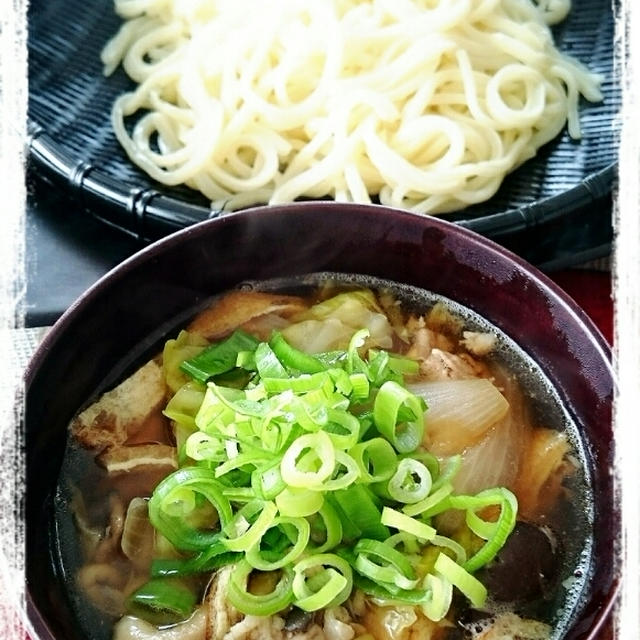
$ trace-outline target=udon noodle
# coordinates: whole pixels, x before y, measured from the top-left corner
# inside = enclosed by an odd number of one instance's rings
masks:
[[[555,47],[549,25],[566,17],[570,0],[400,0],[280,0],[269,3],[252,0],[114,0],[117,13],[126,21],[101,54],[108,75],[120,65],[139,86],[115,100],[112,116],[116,136],[132,161],[165,186],[185,184],[209,197],[214,208],[231,210],[258,203],[286,203],[302,197],[380,203],[426,213],[442,213],[487,200],[496,192],[505,177],[566,127],[573,138],[580,138],[578,100],[601,101],[600,78]]]

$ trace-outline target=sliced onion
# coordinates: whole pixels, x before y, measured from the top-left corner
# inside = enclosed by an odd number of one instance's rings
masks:
[[[511,381],[505,379],[504,390],[510,406],[509,412],[486,434],[484,438],[464,452],[460,469],[452,481],[455,491],[459,493],[472,494],[488,488],[500,486],[513,488],[520,467],[521,453],[524,447],[529,427],[529,417],[522,394]]]
[[[207,620],[205,608],[200,606],[188,620],[166,628],[160,628],[136,617],[126,616],[115,624],[113,640],[201,640],[205,637]]]
[[[426,414],[425,443],[429,450],[438,455],[449,455],[460,453],[473,444],[506,414],[509,408],[509,403],[496,387],[487,379],[456,380],[419,383],[407,386],[411,391],[425,400],[428,407]]]
[[[484,489],[499,486],[512,487],[518,471],[520,456],[520,448],[522,443],[521,430],[513,421],[508,419],[501,421],[478,443],[466,450],[462,456],[462,463],[460,469],[451,482],[456,493],[473,494]]]
[[[154,546],[154,529],[149,519],[148,512],[148,501],[137,496],[130,501],[124,523],[121,542],[122,552],[138,567],[145,567],[150,564]]]
[[[526,448],[523,459],[522,469],[517,481],[516,487],[520,505],[520,511],[531,519],[535,519],[556,499],[562,488],[562,480],[564,475],[571,470],[571,466],[565,463],[564,456],[569,450],[566,434],[551,429],[539,428],[533,431]]]

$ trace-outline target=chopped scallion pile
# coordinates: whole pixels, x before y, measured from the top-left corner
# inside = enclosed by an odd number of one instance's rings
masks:
[[[183,431],[178,443],[181,468],[164,479],[157,487],[148,505],[152,525],[183,554],[183,558],[154,560],[150,585],[135,594],[135,602],[181,613],[188,603],[168,601],[161,582],[234,564],[228,595],[230,602],[244,614],[271,615],[294,605],[309,612],[339,604],[347,599],[355,586],[378,599],[421,607],[426,616],[435,621],[442,619],[450,607],[452,587],[456,587],[476,606],[482,606],[487,590],[472,574],[496,555],[516,523],[517,501],[511,492],[500,487],[471,496],[453,494],[451,480],[460,464],[457,457],[442,465],[422,447],[427,406],[404,386],[404,375],[417,373],[415,361],[379,350],[362,353],[368,330],[356,331],[346,351],[309,355],[293,347],[276,331],[267,344],[239,331],[180,364],[180,369],[194,379],[177,392],[166,412]],[[453,540],[438,533],[433,517],[451,508],[464,511],[468,527],[482,542],[473,554]],[[250,577],[253,571],[278,571],[278,579],[270,594],[250,593]],[[248,381],[243,388],[222,385],[220,374],[243,374]],[[487,506],[500,513],[495,521],[485,520],[481,515]],[[425,571],[424,554],[430,550],[436,558]]]

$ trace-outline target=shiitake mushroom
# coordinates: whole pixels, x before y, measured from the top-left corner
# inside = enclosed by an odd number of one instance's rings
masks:
[[[478,573],[477,577],[486,586],[495,601],[524,603],[544,598],[556,580],[560,563],[561,548],[548,530],[523,521],[517,523],[506,543],[491,563]]]

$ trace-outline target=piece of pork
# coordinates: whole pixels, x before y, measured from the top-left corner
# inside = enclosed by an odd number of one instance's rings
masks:
[[[459,380],[477,378],[491,378],[491,373],[486,365],[482,362],[476,360],[466,353],[456,354],[434,348],[428,356],[420,361],[420,375],[422,379],[430,381],[447,380]]]
[[[472,354],[476,356],[483,357],[489,355],[495,348],[497,341],[497,335],[490,333],[483,332],[463,331],[463,338],[459,344]]]
[[[459,349],[452,337],[427,325],[424,318],[411,317],[406,324],[410,343],[406,356],[420,361],[420,377],[424,380],[434,381],[441,380],[457,380],[481,377],[490,377],[490,372],[484,363],[476,359],[469,353],[464,352],[456,353]],[[460,341],[459,346],[479,356],[485,355],[493,349],[495,342],[495,335],[470,332],[464,332],[464,338]]]

